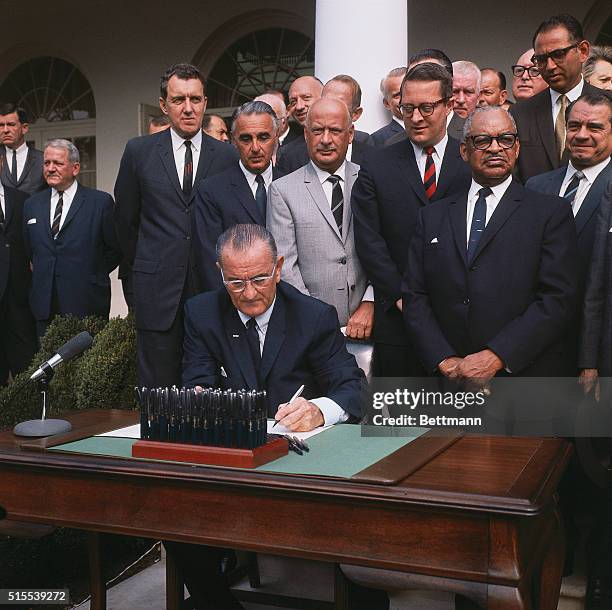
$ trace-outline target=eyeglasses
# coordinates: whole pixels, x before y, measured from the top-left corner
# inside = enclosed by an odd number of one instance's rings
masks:
[[[520,65],[512,65],[511,68],[514,76],[519,77],[519,78],[523,76],[526,71],[530,78],[535,78],[541,75],[538,67],[534,66],[529,66],[531,67]]]
[[[276,268],[276,262],[270,274],[271,275],[261,276],[256,276],[256,277],[244,280],[225,280],[222,269],[221,272],[223,283],[226,287],[226,288],[232,292],[237,293],[243,292],[246,288],[247,284],[251,283],[256,289],[264,288],[274,277]]]
[[[491,145],[494,139],[502,149],[507,149],[512,148],[516,142],[518,138],[517,134],[513,133],[504,133],[497,136],[481,135],[468,136],[476,150],[487,150]]]
[[[532,56],[531,61],[538,66],[542,67],[546,65],[549,58],[553,60],[553,62],[557,63],[564,60],[568,52],[572,49],[576,48],[580,43],[575,43],[571,45],[564,48],[556,49],[548,53],[541,54]]]
[[[417,106],[409,104],[401,104],[399,107],[401,112],[404,117],[410,117],[414,114],[414,110],[418,108],[419,112],[423,117],[432,115],[437,105],[440,103],[446,102],[449,98],[442,98],[433,102],[429,102],[423,103]]]

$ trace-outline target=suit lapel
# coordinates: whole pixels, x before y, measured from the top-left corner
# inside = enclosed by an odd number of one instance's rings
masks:
[[[262,218],[253,195],[250,187],[242,171],[237,164],[233,169],[231,177],[231,183],[235,196],[246,211],[255,223],[265,226],[265,219]]]
[[[459,168],[464,161],[461,158],[459,151],[459,146],[456,140],[449,138],[447,142],[443,159],[438,175],[436,189],[433,199],[434,201],[443,198],[448,189],[453,182]]]
[[[2,154],[3,158],[3,162],[2,173],[3,183],[16,188],[17,186],[16,182],[14,181],[12,173],[9,170],[9,162],[7,153],[8,149],[4,146],[4,151]]]
[[[593,214],[598,208],[604,193],[606,185],[610,182],[612,175],[612,162],[609,162],[607,166],[600,172],[587,194],[581,205],[578,213],[575,218],[577,235],[581,235],[580,234]]]
[[[352,217],[351,208],[351,200],[350,196],[354,182],[357,178],[359,170],[358,166],[350,162],[346,164],[345,179],[344,197],[343,220],[343,225],[342,240],[345,245],[351,232]]]
[[[202,132],[202,137],[200,153],[198,161],[198,166],[195,173],[192,192],[188,202],[190,202],[195,195],[196,186],[202,178],[207,176],[214,157],[214,147],[210,142],[211,137]]]
[[[33,157],[33,153],[30,147],[28,145],[27,150],[26,160],[23,169],[19,178],[17,182],[17,186],[20,186],[28,175],[33,165],[34,161]]]
[[[310,163],[308,163],[304,168],[304,181],[307,189],[318,208],[338,238],[341,239],[339,231],[331,210],[330,205],[326,197],[318,176]]]
[[[234,357],[236,360],[249,389],[258,389],[256,373],[249,349],[246,333],[246,328],[240,319],[237,311],[228,298],[227,305],[224,314],[225,322],[224,326],[228,344]]]
[[[534,119],[536,123],[546,153],[550,161],[555,168],[559,166],[559,160],[557,154],[552,116],[551,100],[548,88],[540,94],[540,98],[536,106]]]
[[[467,194],[460,199],[457,199],[449,205],[450,222],[456,246],[465,265],[467,266],[467,231],[466,227],[467,207]]]
[[[185,198],[178,177],[172,145],[172,141],[169,128],[162,133],[158,143],[158,152],[161,161],[168,175],[170,182],[175,189],[181,201],[185,202]],[[201,164],[202,158],[202,154],[201,152],[199,164]]]
[[[425,192],[422,179],[419,172],[412,145],[410,140],[406,139],[404,143],[403,149],[399,154],[397,158],[397,162],[401,170],[401,175],[405,178],[405,182],[408,187],[412,189],[423,205],[427,205],[429,201]]]
[[[10,194],[8,193],[6,187],[4,190],[4,194],[5,210],[4,214],[5,218],[4,223],[4,230],[6,231],[10,225],[13,215],[13,211],[14,207],[12,199]]]
[[[68,225],[76,215],[83,204],[85,197],[83,189],[79,184],[77,190],[73,199],[68,212],[59,232],[59,233],[63,233],[66,229]]]
[[[265,382],[278,356],[278,354],[285,339],[286,329],[286,319],[284,301],[277,285],[276,299],[267,330],[262,357],[261,367],[260,371],[262,382]]]

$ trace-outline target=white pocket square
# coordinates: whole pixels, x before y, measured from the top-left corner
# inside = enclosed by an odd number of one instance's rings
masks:
[[[227,374],[223,366],[221,366],[220,370],[221,376],[227,378]]]
[[[434,237],[431,241],[430,243],[432,244],[436,243],[440,243],[439,242],[437,237]]]
[[[27,223],[28,225],[32,224],[36,224],[37,223],[37,219],[35,218],[30,218],[32,219],[28,219]]]

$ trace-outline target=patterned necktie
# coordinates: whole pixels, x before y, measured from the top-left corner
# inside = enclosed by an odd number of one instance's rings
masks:
[[[565,126],[565,112],[567,107],[568,97],[564,94],[559,97],[560,108],[556,117],[555,124],[555,140],[559,161],[562,157],[565,149],[565,139],[566,135]]]
[[[333,185],[332,194],[331,210],[338,228],[340,235],[342,235],[343,223],[343,194],[340,177],[336,175],[331,175],[326,179]]]
[[[190,196],[192,191],[193,173],[193,160],[191,147],[192,143],[188,140],[185,140],[184,144],[185,144],[184,173],[183,178],[182,190],[185,196],[188,197]]]
[[[56,205],[52,224],[51,229],[53,239],[56,239],[60,229],[60,223],[62,214],[63,204],[63,191],[57,191],[59,197]]]
[[[574,200],[581,181],[584,177],[584,173],[581,171],[576,171],[568,185],[563,195],[563,198],[566,199],[570,206],[573,205]]]
[[[486,197],[493,193],[489,187],[483,187],[478,192],[478,198],[475,204],[467,250],[468,262],[471,262],[476,252],[477,246],[486,225]]]
[[[429,200],[431,200],[435,193],[436,189],[436,170],[434,161],[432,155],[435,149],[431,146],[423,149],[427,156],[423,181],[426,194]]]
[[[257,174],[256,179],[257,187],[255,195],[255,199],[258,210],[265,223],[266,221],[267,195],[264,180],[262,174]]]
[[[14,148],[12,152],[13,154],[12,156],[11,171],[15,184],[17,181],[17,168],[16,151]]]
[[[255,318],[251,318],[246,322],[247,332],[247,339],[251,356],[255,370],[259,387],[261,387],[260,371],[261,365],[261,353],[259,335]]]

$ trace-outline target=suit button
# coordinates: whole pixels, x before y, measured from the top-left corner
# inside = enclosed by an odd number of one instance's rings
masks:
[[[353,283],[350,287],[350,289],[354,291],[356,287],[355,283],[354,285]]]
[[[342,257],[340,260],[340,263],[344,265],[347,263],[347,259],[346,257]]]
[[[186,241],[187,240],[190,240],[190,236],[186,235],[188,236],[185,236]]]
[[[471,266],[470,269],[470,271],[474,271],[478,268],[475,266]]]
[[[469,298],[465,298],[463,302],[464,305],[468,305],[470,304],[470,300]]]
[[[5,244],[6,249],[7,248],[10,248],[10,244]]]

